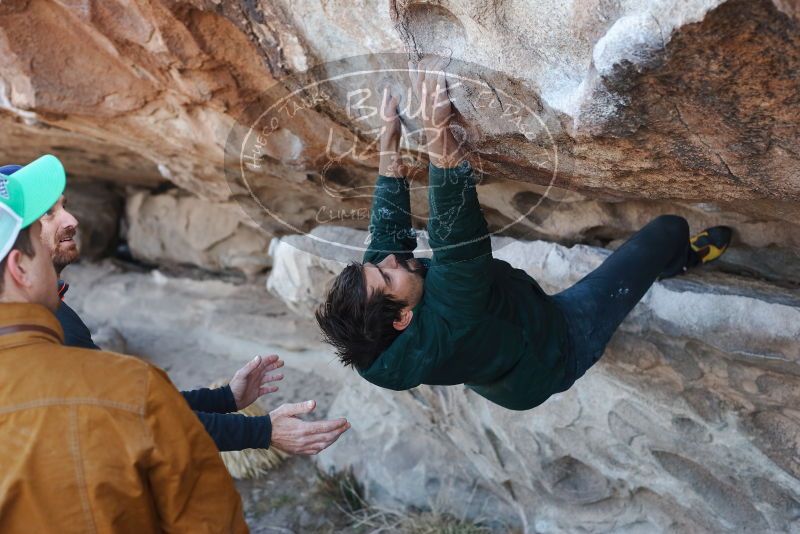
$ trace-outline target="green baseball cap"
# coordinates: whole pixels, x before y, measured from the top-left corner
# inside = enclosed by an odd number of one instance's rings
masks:
[[[28,227],[45,214],[58,200],[63,193],[66,181],[64,168],[60,161],[54,155],[44,155],[14,172],[12,177],[0,174],[0,202],[7,206],[22,219],[22,228]]]

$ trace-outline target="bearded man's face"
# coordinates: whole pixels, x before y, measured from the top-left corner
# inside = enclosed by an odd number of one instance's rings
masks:
[[[55,269],[59,273],[68,265],[76,261],[79,256],[79,250],[74,238],[77,232],[78,220],[66,210],[66,198],[62,195],[56,204],[44,215],[39,219],[42,225],[41,234],[42,243],[51,256]]]

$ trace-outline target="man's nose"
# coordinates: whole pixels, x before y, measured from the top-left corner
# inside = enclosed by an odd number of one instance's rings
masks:
[[[79,224],[78,220],[69,212],[65,210],[64,211],[64,217],[63,226],[68,226],[77,227]]]

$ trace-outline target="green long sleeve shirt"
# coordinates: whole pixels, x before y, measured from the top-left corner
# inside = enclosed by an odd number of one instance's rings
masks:
[[[479,203],[471,166],[465,162],[453,169],[441,169],[431,165],[429,171],[429,240],[433,255],[429,263],[421,301],[415,308],[411,323],[369,367],[358,372],[373,384],[393,390],[406,390],[422,384],[439,385],[465,384],[480,395],[508,409],[525,410],[539,405],[559,389],[571,366],[566,355],[566,323],[563,315],[550,298],[528,274],[492,257],[490,236]],[[377,263],[390,254],[411,257],[417,242],[411,224],[409,190],[405,179],[379,176],[373,202],[370,223],[371,241],[363,262]]]

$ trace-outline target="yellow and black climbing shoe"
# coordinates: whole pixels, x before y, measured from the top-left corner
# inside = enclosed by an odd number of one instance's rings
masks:
[[[707,229],[690,238],[690,245],[692,250],[696,255],[699,264],[706,264],[719,258],[727,249],[730,243],[732,236],[732,229],[727,226],[716,226]]]

